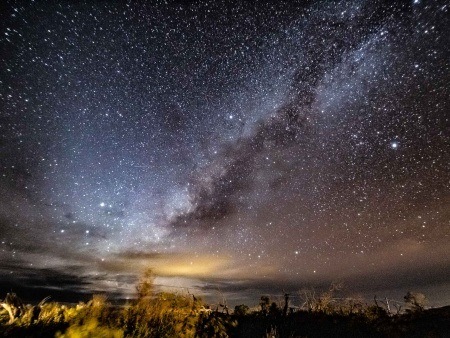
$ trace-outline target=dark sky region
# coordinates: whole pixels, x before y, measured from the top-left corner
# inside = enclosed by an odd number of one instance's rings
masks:
[[[400,299],[408,290],[425,292],[433,305],[450,304],[449,112],[450,108],[450,4],[446,1],[210,1],[2,1],[0,17],[0,285],[1,297],[12,290],[29,300],[51,295],[57,300],[75,300],[93,292],[105,291],[114,297],[132,297],[137,277],[149,266],[158,274],[156,284],[183,287],[213,300],[224,294],[230,303],[256,303],[262,293],[277,294],[313,286],[317,291],[335,281],[344,282],[344,292]]]

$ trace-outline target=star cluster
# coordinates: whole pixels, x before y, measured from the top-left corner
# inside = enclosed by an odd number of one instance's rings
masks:
[[[106,289],[124,295],[142,270],[152,266],[164,282],[197,285],[206,293],[210,285],[234,292],[280,285],[323,285],[339,278],[362,290],[448,285],[449,273],[449,150],[450,58],[449,5],[444,1],[358,1],[350,2],[290,1],[245,3],[206,1],[152,1],[144,3],[64,2],[49,5],[39,1],[25,2],[7,1],[0,14],[0,191],[0,257],[1,285],[29,288],[60,285],[62,291]]]

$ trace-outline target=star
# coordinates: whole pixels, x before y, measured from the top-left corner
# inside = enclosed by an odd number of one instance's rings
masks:
[[[392,149],[397,149],[399,145],[398,142],[394,142],[396,141],[392,142],[391,143],[390,145]]]

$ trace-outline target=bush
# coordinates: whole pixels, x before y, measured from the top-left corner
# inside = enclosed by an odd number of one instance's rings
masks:
[[[243,304],[235,306],[234,313],[234,315],[239,316],[245,316],[249,311],[249,307],[247,305]]]

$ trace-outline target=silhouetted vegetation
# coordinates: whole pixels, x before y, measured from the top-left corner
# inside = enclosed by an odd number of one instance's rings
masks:
[[[426,299],[423,294],[408,292],[405,298],[405,311],[397,303],[393,311],[393,304],[386,299],[381,301],[375,297],[373,304],[365,304],[362,299],[333,297],[337,289],[334,285],[327,291],[317,295],[312,290],[301,290],[298,295],[303,302],[303,306],[290,306],[290,294],[285,293],[281,302],[271,301],[269,296],[261,296],[258,307],[252,310],[245,304],[237,305],[231,315],[226,311],[212,310],[199,299],[191,294],[178,294],[154,291],[152,273],[147,272],[137,286],[137,299],[123,306],[112,306],[104,295],[96,295],[88,302],[70,306],[44,300],[36,306],[24,305],[18,296],[10,292],[1,304],[0,321],[0,336],[7,337],[197,337],[205,338],[214,337],[375,337],[448,337],[450,330],[450,306],[436,309],[425,309]]]

